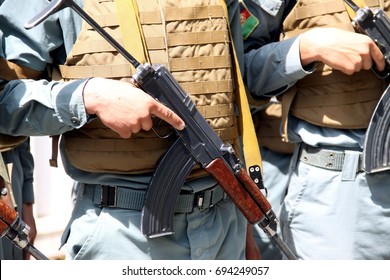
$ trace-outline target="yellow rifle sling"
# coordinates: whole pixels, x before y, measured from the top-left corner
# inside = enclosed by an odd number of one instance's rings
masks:
[[[236,66],[234,70],[238,88],[238,93],[236,96],[239,108],[239,126],[241,130],[242,142],[244,155],[246,166],[248,170],[252,167],[259,166],[262,172],[262,161],[258,142],[251,114],[247,95],[246,90],[240,70],[237,57],[236,52],[234,48],[234,44],[232,43],[233,52],[234,60]],[[226,0],[220,0],[221,5],[225,10],[225,14],[228,15],[227,7],[225,1]],[[229,28],[229,32],[231,33],[230,26],[228,23]]]
[[[345,6],[348,13],[348,14],[352,20],[355,18],[356,14],[354,10],[344,1],[343,1]],[[366,6],[366,4],[364,0],[353,0],[353,1],[358,7],[362,8]]]
[[[142,28],[138,17],[137,16],[139,13],[138,6],[135,0],[115,0],[116,5],[117,9],[117,13],[124,42],[125,48],[142,64],[146,62],[150,63],[150,59],[147,52],[146,47],[145,39],[143,36]]]

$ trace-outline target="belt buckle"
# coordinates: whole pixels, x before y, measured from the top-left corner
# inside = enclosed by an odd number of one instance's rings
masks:
[[[199,209],[203,210],[204,198],[204,191],[202,191],[197,195],[196,196],[196,205]]]
[[[202,211],[211,208],[216,204],[214,203],[213,202],[213,197],[214,193],[217,189],[217,187],[211,187],[213,188],[206,189],[200,192],[196,197],[196,206]]]
[[[103,185],[101,187],[101,201],[100,206],[103,207],[116,207],[117,203],[116,197],[117,191],[117,186]]]

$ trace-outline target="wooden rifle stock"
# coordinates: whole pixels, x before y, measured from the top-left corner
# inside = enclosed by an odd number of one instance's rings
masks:
[[[264,213],[267,213],[271,208],[271,206],[261,193],[256,185],[243,168],[241,170],[237,176],[242,182],[238,181],[236,177],[222,159],[215,159],[205,168],[218,182],[223,189],[244,215],[251,224],[258,224],[264,217]]]
[[[0,199],[0,238],[5,236],[18,247],[25,250],[38,260],[48,260],[48,258],[32,245],[29,240],[28,234],[30,229],[29,226],[22,221],[19,216],[15,209],[11,207],[2,200],[4,199]]]
[[[1,216],[0,225],[0,236],[4,236],[3,235],[9,227],[7,223],[11,224],[17,217],[17,213],[12,207],[12,200],[6,186],[6,183],[3,177],[0,176],[0,189],[2,190],[2,194],[0,200],[0,218]],[[5,191],[7,192],[3,193],[3,190]],[[10,207],[6,207],[7,204]]]

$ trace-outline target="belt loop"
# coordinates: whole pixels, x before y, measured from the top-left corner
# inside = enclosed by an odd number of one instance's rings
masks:
[[[344,164],[343,164],[341,180],[344,181],[354,181],[358,170],[359,164],[360,153],[356,151],[346,150],[345,153]]]
[[[304,148],[302,143],[298,143],[295,148],[293,152],[289,166],[289,176],[293,173],[295,172],[298,161],[299,163],[300,152],[301,154],[301,149],[305,149]]]

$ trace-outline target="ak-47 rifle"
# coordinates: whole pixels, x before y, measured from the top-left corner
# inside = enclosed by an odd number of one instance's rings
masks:
[[[29,236],[30,227],[20,218],[17,211],[16,212],[17,207],[12,189],[12,186],[9,174],[0,152],[0,238],[5,237],[9,239],[18,247],[25,250],[38,260],[45,260],[49,259],[45,256],[30,243]]]
[[[234,149],[229,145],[224,144],[201,115],[189,95],[186,94],[168,70],[164,66],[158,65],[141,64],[131,55],[72,0],[53,0],[42,12],[25,24],[25,28],[31,28],[40,23],[52,14],[64,8],[69,7],[75,11],[102,36],[136,68],[136,73],[132,78],[134,83],[143,90],[170,108],[184,120],[186,128],[180,131],[176,131],[177,138],[173,144],[159,162],[148,188],[142,214],[141,228],[144,235],[150,238],[173,234],[173,219],[175,207],[175,203],[181,188],[193,167],[197,163],[215,178],[223,189],[245,216],[251,224],[257,224],[273,239],[288,259],[296,259],[295,255],[279,237],[276,231],[277,218],[269,203],[253,180],[244,169],[241,161],[235,156]],[[255,178],[256,182],[262,182],[261,178]]]
[[[48,260],[48,258],[37,249],[30,243],[29,236],[30,227],[20,218],[15,208],[11,207],[10,205],[13,199],[10,193],[7,189],[6,185],[7,183],[3,177],[0,177],[1,192],[0,205],[0,238],[6,237],[10,239],[14,244],[20,248],[25,250],[38,260]]]
[[[390,92],[390,88],[388,87],[382,95],[373,113],[366,133],[363,151],[363,157],[364,169],[368,174],[390,169]],[[368,35],[377,45],[383,54],[386,64],[384,71],[378,71],[375,66],[372,69],[376,76],[382,79],[388,79],[390,74],[390,21],[383,9],[379,8],[374,10],[367,7],[360,8],[351,0],[344,0],[352,9],[356,14],[352,22],[357,32]]]

